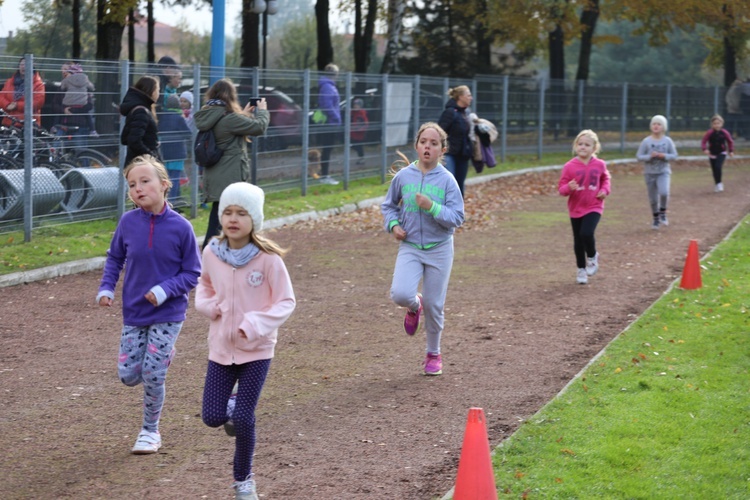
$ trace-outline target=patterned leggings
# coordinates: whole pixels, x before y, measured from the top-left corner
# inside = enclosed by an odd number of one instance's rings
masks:
[[[233,473],[235,481],[245,481],[252,473],[252,461],[255,445],[255,409],[271,363],[270,358],[237,365],[222,365],[209,360],[204,390],[202,416],[203,422],[210,427],[219,427],[228,421],[227,406],[234,384],[238,381],[238,392],[233,417],[236,437]]]
[[[175,353],[174,347],[182,326],[182,322],[173,322],[169,323],[159,323],[148,326],[123,326],[118,363],[118,373],[121,380],[124,384],[131,387],[143,383],[144,388],[143,429],[152,432],[158,432],[158,427],[165,396],[165,381],[168,368]]]

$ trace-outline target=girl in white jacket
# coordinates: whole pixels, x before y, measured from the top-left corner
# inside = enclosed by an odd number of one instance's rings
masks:
[[[202,419],[210,428],[225,425],[228,434],[236,437],[233,474],[236,499],[257,499],[252,463],[255,443],[255,408],[273,357],[279,327],[292,315],[296,302],[290,278],[282,257],[287,253],[274,242],[256,234],[262,230],[264,193],[259,187],[243,182],[230,184],[222,193],[218,207],[223,233],[203,250],[203,267],[196,293],[196,309],[211,320],[208,337],[209,359],[203,398]]]

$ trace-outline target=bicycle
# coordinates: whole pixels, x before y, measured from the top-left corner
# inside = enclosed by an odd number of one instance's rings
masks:
[[[79,128],[56,123],[49,132],[33,121],[33,163],[35,167],[45,167],[53,171],[58,178],[71,169],[78,168],[98,168],[111,165],[111,159],[99,151],[88,148],[76,148],[66,145],[66,140],[70,140],[71,136],[66,134],[75,131]],[[0,107],[0,118],[8,118],[13,126],[0,128],[0,142],[3,146],[2,150],[2,156],[5,160],[0,164],[0,168],[23,168],[24,149],[23,134],[24,121],[9,115]]]

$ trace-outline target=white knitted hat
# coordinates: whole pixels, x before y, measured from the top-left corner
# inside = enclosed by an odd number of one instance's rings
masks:
[[[660,123],[664,129],[664,131],[668,131],[668,122],[666,118],[662,115],[657,115],[653,116],[650,123],[652,124],[655,123]]]
[[[258,232],[262,231],[264,216],[263,212],[264,200],[264,191],[257,186],[246,182],[238,182],[231,184],[225,188],[221,195],[219,205],[219,215],[223,214],[226,207],[233,205],[239,206],[245,209],[249,214],[253,222],[253,231]]]

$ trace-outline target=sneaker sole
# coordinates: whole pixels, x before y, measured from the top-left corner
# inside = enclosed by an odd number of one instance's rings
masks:
[[[427,376],[437,376],[442,374],[442,370],[441,370],[437,372],[424,372],[424,375]]]
[[[133,449],[131,450],[131,454],[138,455],[145,455],[154,454],[158,453],[159,448],[160,449],[161,445],[159,445],[155,450],[153,449]]]

